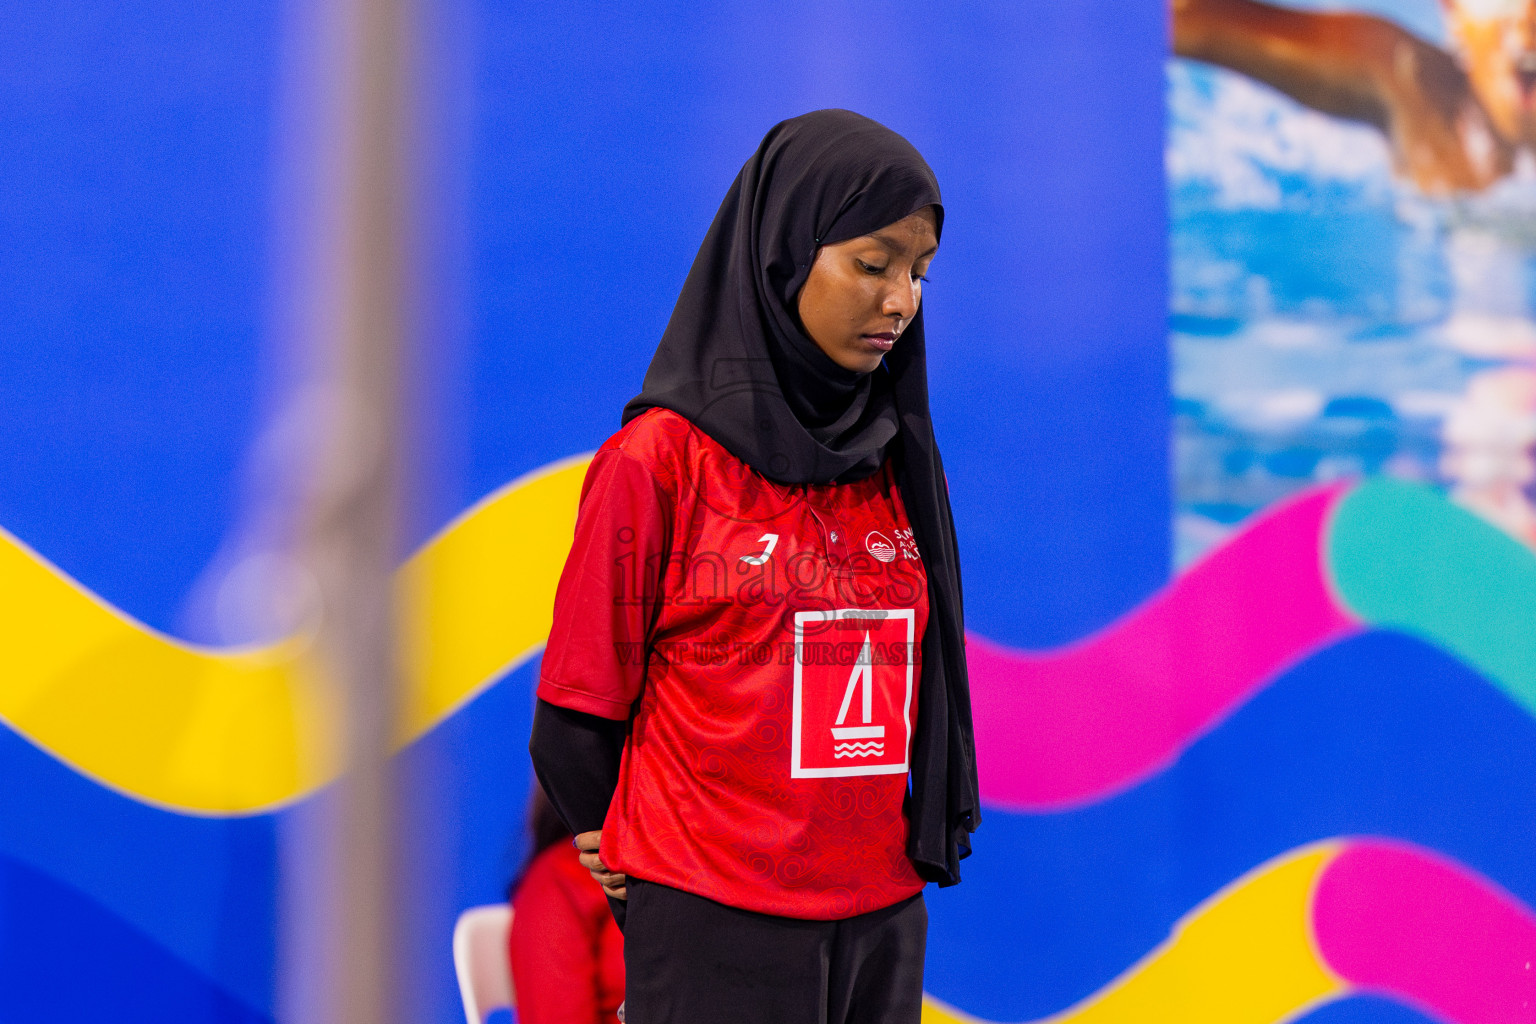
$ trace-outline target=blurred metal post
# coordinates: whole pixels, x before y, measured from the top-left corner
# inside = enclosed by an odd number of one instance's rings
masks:
[[[329,742],[345,771],[328,803],[333,815],[322,825],[323,839],[303,854],[320,862],[321,886],[308,892],[309,906],[287,908],[309,932],[305,945],[319,954],[316,984],[305,1016],[339,1024],[387,1024],[397,1018],[394,841],[389,757],[398,707],[392,574],[398,552],[402,363],[408,317],[404,246],[411,190],[407,172],[409,6],[407,0],[325,0],[324,20],[335,48],[322,56],[329,70],[331,131],[317,157],[325,166],[318,260],[304,402],[317,428],[298,551],[314,581],[318,599],[313,665],[335,715]]]

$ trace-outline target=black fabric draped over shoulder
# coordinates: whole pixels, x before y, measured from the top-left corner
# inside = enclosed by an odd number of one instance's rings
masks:
[[[931,205],[942,231],[943,211],[936,178],[910,142],[881,124],[847,110],[822,110],[785,121],[772,128],[729,189],[695,260],[645,378],[641,394],[626,406],[624,421],[658,405],[678,412],[763,476],[784,484],[841,483],[870,476],[891,456],[929,580],[930,618],[922,643],[922,668],[908,801],[909,855],[925,879],[954,885],[980,816],[964,639],[960,568],[945,475],[930,418],[923,314],[920,310],[876,371],[860,374],[833,363],[801,330],[795,304],[819,248],[874,232]]]

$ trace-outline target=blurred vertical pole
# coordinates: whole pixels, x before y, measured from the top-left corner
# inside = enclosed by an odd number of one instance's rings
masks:
[[[309,25],[318,26],[323,87],[312,96],[321,130],[315,139],[319,186],[308,315],[297,339],[304,368],[299,405],[313,431],[297,552],[312,578],[318,603],[313,647],[315,676],[334,715],[320,749],[335,751],[343,773],[289,859],[302,861],[304,880],[283,894],[285,940],[291,949],[310,959],[292,1017],[307,1024],[387,1024],[397,1018],[395,839],[389,756],[398,704],[392,576],[398,551],[403,406],[401,373],[409,315],[403,239],[408,221],[408,0],[324,0]]]

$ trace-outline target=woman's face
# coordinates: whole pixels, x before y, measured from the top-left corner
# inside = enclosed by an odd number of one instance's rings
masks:
[[[931,205],[868,235],[821,247],[796,303],[804,332],[829,358],[846,369],[865,373],[873,371],[894,347],[919,308],[923,278],[937,247],[936,214]]]

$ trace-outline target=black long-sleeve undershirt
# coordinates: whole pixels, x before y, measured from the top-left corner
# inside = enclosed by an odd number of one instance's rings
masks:
[[[529,750],[536,774],[552,807],[574,836],[601,829],[617,785],[621,756],[629,729],[629,721],[616,721],[554,705],[539,698],[536,705]],[[626,904],[610,895],[607,901],[622,932],[626,919]]]
[[[601,829],[618,782],[620,760],[629,729],[629,721],[616,721],[555,705],[539,699],[536,706],[529,749],[535,772],[555,812],[574,835]]]

